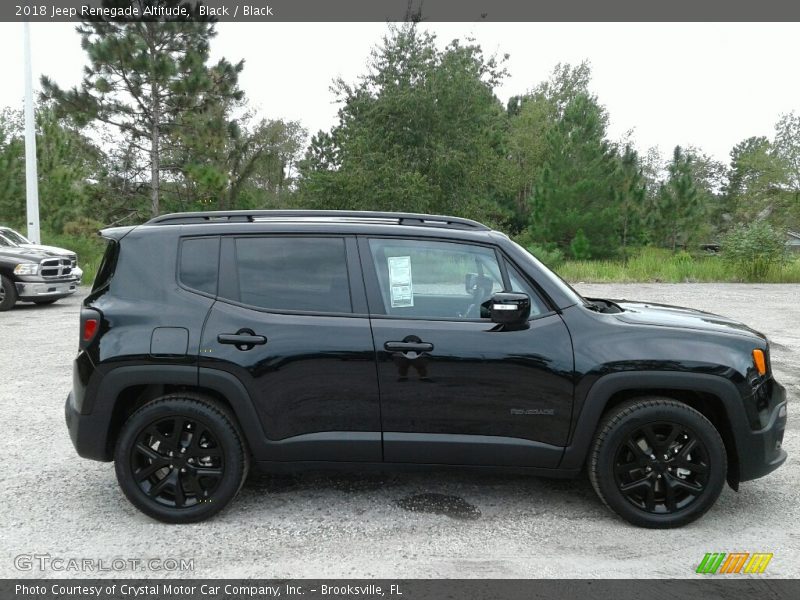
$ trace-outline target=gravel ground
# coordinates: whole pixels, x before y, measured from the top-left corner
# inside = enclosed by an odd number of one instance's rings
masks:
[[[76,296],[48,307],[21,306],[0,316],[2,339],[0,417],[8,438],[0,479],[2,491],[0,577],[78,576],[74,571],[19,571],[13,564],[19,554],[47,554],[55,558],[91,558],[109,562],[115,558],[194,558],[194,571],[181,573],[188,577],[380,577],[384,578],[485,577],[689,577],[706,551],[774,552],[767,576],[800,577],[800,479],[797,406],[800,395],[800,285],[637,284],[633,285],[577,285],[582,293],[596,297],[639,299],[690,306],[738,318],[769,335],[773,343],[773,365],[777,378],[789,389],[791,415],[784,445],[791,456],[785,466],[766,478],[743,484],[738,494],[726,488],[716,506],[701,520],[680,530],[652,531],[630,527],[602,506],[585,477],[565,482],[524,476],[463,473],[252,476],[230,508],[209,522],[181,527],[151,521],[132,507],[118,490],[112,465],[77,459],[64,426],[63,403],[71,384],[71,362],[77,346],[77,317],[81,298]],[[164,576],[164,572],[127,570],[107,576]]]

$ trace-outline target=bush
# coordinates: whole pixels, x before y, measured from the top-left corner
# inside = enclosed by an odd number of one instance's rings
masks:
[[[556,268],[564,262],[564,254],[561,250],[554,246],[545,246],[532,244],[525,246],[527,250],[540,261],[552,269]]]
[[[731,231],[723,238],[721,246],[722,254],[725,261],[734,266],[739,276],[746,280],[753,281],[762,281],[766,279],[773,267],[780,267],[786,260],[786,249],[782,235],[766,222],[758,221],[746,226],[740,225]]]
[[[574,258],[578,260],[586,260],[591,258],[591,254],[589,241],[584,232],[583,229],[579,229],[570,244],[570,249]]]
[[[92,237],[96,236],[98,231],[105,226],[100,222],[88,217],[79,217],[78,219],[72,220],[65,223],[63,227],[63,234],[70,236],[81,236]]]

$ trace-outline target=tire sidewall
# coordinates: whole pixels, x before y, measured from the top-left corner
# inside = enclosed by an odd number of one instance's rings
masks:
[[[727,459],[723,442],[717,430],[704,416],[687,406],[676,403],[642,405],[620,419],[602,440],[594,466],[598,490],[609,507],[631,523],[642,526],[656,528],[666,528],[682,526],[702,516],[716,501],[724,486],[727,470]],[[658,422],[672,422],[689,428],[704,446],[708,454],[709,466],[709,479],[702,494],[688,506],[671,514],[656,514],[648,513],[632,505],[617,487],[614,471],[614,461],[619,448],[635,430],[648,424]]]
[[[13,282],[5,276],[0,276],[0,282],[5,292],[5,296],[0,304],[0,311],[6,311],[11,309],[15,305],[17,298],[16,288]]]
[[[117,442],[114,455],[116,475],[120,486],[130,502],[147,515],[158,520],[173,523],[189,523],[207,519],[225,508],[238,492],[246,474],[243,444],[233,424],[225,414],[207,405],[191,399],[171,398],[146,405],[133,414],[124,425]],[[174,508],[161,505],[148,497],[135,480],[131,464],[131,452],[143,430],[156,421],[175,416],[180,416],[199,421],[210,430],[222,449],[224,468],[223,477],[210,500],[187,508]]]

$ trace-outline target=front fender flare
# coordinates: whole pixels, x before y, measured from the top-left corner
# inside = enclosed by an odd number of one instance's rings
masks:
[[[715,375],[682,372],[639,371],[614,373],[606,375],[597,380],[588,391],[570,437],[571,442],[565,449],[559,467],[565,469],[580,469],[585,462],[598,425],[610,398],[617,393],[632,390],[640,391],[645,394],[650,390],[655,392],[666,389],[681,390],[707,393],[719,398],[731,426],[734,440],[748,431],[747,419],[741,397],[734,383],[722,377]]]

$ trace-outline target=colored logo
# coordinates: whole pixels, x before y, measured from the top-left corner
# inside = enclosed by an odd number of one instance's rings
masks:
[[[773,553],[706,553],[696,570],[697,574],[728,574],[751,573],[764,573],[773,556]]]

